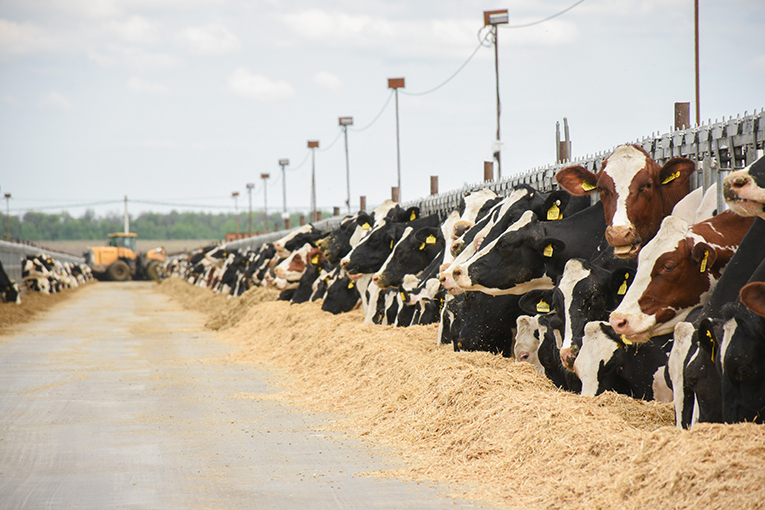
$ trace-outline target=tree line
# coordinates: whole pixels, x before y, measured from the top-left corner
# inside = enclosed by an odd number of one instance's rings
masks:
[[[81,217],[74,217],[67,212],[57,213],[28,212],[22,215],[10,215],[10,238],[15,239],[33,241],[60,240],[95,240],[104,239],[108,233],[123,231],[123,216],[116,213],[98,217],[93,210],[87,210]],[[174,210],[168,213],[145,212],[137,216],[130,216],[130,231],[138,234],[139,238],[151,240],[188,239],[224,239],[226,233],[237,231],[236,215],[231,213],[178,212]],[[269,214],[269,228],[273,231],[275,225],[283,229],[281,213]],[[239,232],[249,232],[249,214],[239,213]],[[252,232],[260,232],[264,231],[262,214],[253,215]],[[1,214],[0,237],[7,238],[7,217]],[[299,225],[300,213],[292,213],[290,219],[293,226]],[[324,217],[328,217],[329,213],[323,212]]]

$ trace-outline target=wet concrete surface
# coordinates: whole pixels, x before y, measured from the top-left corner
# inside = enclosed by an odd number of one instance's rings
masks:
[[[216,340],[215,333],[205,330],[203,315],[187,311],[145,282],[94,283],[9,337],[0,337],[0,509],[136,508],[177,509],[394,509],[490,508],[479,503],[447,497],[448,487],[358,475],[364,472],[401,466],[398,460],[346,434],[326,429],[331,417],[303,412],[268,398],[277,390],[272,383],[278,375],[261,367],[221,362],[234,347]]]

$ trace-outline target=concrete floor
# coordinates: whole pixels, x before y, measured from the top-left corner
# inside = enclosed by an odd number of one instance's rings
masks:
[[[165,295],[153,291],[151,282],[94,283],[11,337],[0,337],[0,509],[137,508],[178,509],[312,509],[487,508],[481,504],[447,498],[441,486],[355,475],[361,472],[398,466],[397,461],[344,434],[325,430],[329,417],[304,413],[268,399],[274,374],[257,367],[220,363],[232,347],[216,341],[215,334],[204,329],[202,315],[184,310]]]

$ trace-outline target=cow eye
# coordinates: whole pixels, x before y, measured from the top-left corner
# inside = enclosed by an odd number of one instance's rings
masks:
[[[665,263],[662,268],[663,272],[668,273],[673,271],[676,267],[677,266],[673,263]]]

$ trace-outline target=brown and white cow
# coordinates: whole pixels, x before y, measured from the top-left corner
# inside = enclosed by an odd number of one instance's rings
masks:
[[[741,217],[730,211],[726,211],[707,220],[689,227],[683,220],[673,216],[665,218],[658,233],[639,253],[637,273],[621,303],[610,315],[610,324],[617,333],[625,336],[632,342],[646,342],[651,337],[672,332],[676,324],[683,320],[692,309],[706,301],[754,219]]]
[[[600,171],[596,175],[580,165],[563,168],[555,176],[560,186],[573,195],[580,196],[598,192],[603,205],[607,225],[606,238],[618,257],[635,258],[642,247],[658,232],[663,217],[670,215],[676,203],[690,192],[688,179],[695,169],[694,161],[686,158],[672,158],[662,167],[652,160],[648,153],[637,145],[621,145],[604,161]]]

